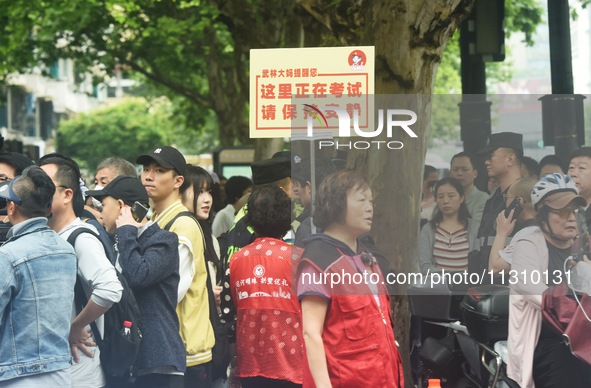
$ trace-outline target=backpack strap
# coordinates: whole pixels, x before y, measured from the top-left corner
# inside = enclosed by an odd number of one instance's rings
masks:
[[[217,370],[221,368],[224,372],[218,372],[221,374],[225,373],[226,368],[230,361],[230,356],[227,341],[227,333],[225,325],[221,321],[218,312],[213,287],[216,283],[216,279],[212,278],[207,257],[208,244],[213,251],[212,242],[208,243],[208,239],[206,239],[204,230],[200,222],[192,212],[185,211],[178,214],[165,226],[164,230],[169,230],[177,219],[184,216],[192,218],[195,222],[197,227],[201,233],[204,250],[204,261],[206,272],[206,287],[209,309],[209,318],[210,324],[214,332],[215,344],[212,350],[212,365],[214,376]]]
[[[198,225],[198,221],[196,217],[192,212],[188,211],[185,211],[178,213],[172,220],[167,223],[163,229],[169,231],[172,226],[177,219],[181,217],[188,217],[192,218]]]
[[[194,213],[188,211],[184,211],[177,214],[172,220],[168,222],[164,228],[165,230],[169,231],[172,226],[177,219],[184,216],[192,218],[195,222],[197,226],[201,233],[202,239],[203,244],[205,249],[207,247],[207,243],[203,229],[200,224]],[[215,299],[212,288],[215,283],[215,279],[212,279],[210,272],[209,266],[204,252],[204,256],[205,264],[207,275],[208,282],[212,284],[206,287],[208,291],[208,296],[210,300],[213,300],[215,308]],[[217,306],[215,311],[217,315]]]
[[[77,278],[75,286],[75,300],[76,306],[81,312],[88,302],[82,284],[83,280],[77,270]],[[77,238],[80,234],[86,233],[90,234],[95,237],[100,241],[100,237],[90,229],[83,227],[79,227],[74,230],[67,238],[68,243],[75,249],[75,242]],[[90,326],[97,346],[102,347],[103,341],[95,321],[91,321]]]
[[[179,213],[170,221],[166,225],[163,229],[169,231],[172,226],[177,219],[181,217],[189,217],[195,221],[196,225],[200,232],[202,237],[202,241],[204,248],[204,258],[206,266],[208,279],[211,279],[209,272],[209,268],[208,266],[207,259],[205,256],[205,250],[207,247],[207,241],[205,237],[205,233],[199,221],[196,217],[195,214],[189,211],[184,211]]]

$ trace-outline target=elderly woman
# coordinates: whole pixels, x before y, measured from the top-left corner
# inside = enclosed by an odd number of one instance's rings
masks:
[[[517,241],[513,241],[512,268],[518,276],[508,280],[511,286],[508,345],[509,349],[508,376],[525,388],[536,387],[588,387],[588,366],[572,355],[560,336],[542,321],[542,294],[546,288],[567,281],[564,271],[564,262],[571,254],[571,247],[578,232],[575,214],[575,209],[586,205],[584,198],[578,195],[577,187],[568,175],[554,173],[541,178],[534,186],[531,197],[536,210],[539,227],[526,234],[516,235]]]
[[[292,247],[280,239],[290,229],[291,215],[291,201],[284,191],[273,185],[264,185],[254,189],[248,200],[247,224],[253,228],[258,237],[252,244],[246,246],[232,256],[222,296],[222,317],[231,324],[236,319],[235,335],[236,349],[236,361],[232,364],[236,369],[232,378],[239,377],[242,388],[289,387],[300,387],[302,383],[303,357],[303,344],[300,307],[296,296],[292,289]],[[234,302],[236,314],[230,301]]]
[[[371,189],[363,177],[351,170],[342,170],[326,177],[319,188],[315,201],[314,223],[325,232],[308,237],[299,267],[298,294],[301,301],[304,338],[308,366],[304,371],[304,386],[329,387],[404,387],[401,363],[393,332],[389,297],[385,288],[382,273],[373,256],[360,242],[359,237],[369,232],[372,224],[373,210]],[[353,278],[366,278],[362,282],[352,281]]]

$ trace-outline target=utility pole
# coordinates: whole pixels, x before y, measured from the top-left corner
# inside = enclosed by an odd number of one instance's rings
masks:
[[[542,105],[544,145],[554,145],[556,154],[566,163],[571,153],[580,145],[584,144],[583,100],[586,97],[574,94],[570,31],[570,12],[568,0],[548,0],[548,18],[550,53],[552,94],[540,98]]]

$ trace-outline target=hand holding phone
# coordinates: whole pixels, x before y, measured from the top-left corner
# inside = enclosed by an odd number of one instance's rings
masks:
[[[520,201],[519,198],[514,198],[513,202],[507,207],[504,214],[506,218],[509,218],[510,214],[513,209],[513,215],[512,220],[516,220],[519,216],[522,210],[523,210],[523,206]]]
[[[131,208],[131,213],[135,221],[139,223],[143,221],[143,220],[146,216],[149,210],[148,208],[147,208],[139,202],[137,201],[136,200]]]

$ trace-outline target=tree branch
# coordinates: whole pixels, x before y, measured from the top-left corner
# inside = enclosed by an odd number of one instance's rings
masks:
[[[164,86],[193,102],[199,104],[205,108],[211,109],[212,105],[210,101],[197,94],[191,89],[174,82],[159,74],[149,71],[133,61],[123,59],[118,57],[122,64],[129,66],[132,69],[143,75],[150,80]]]

